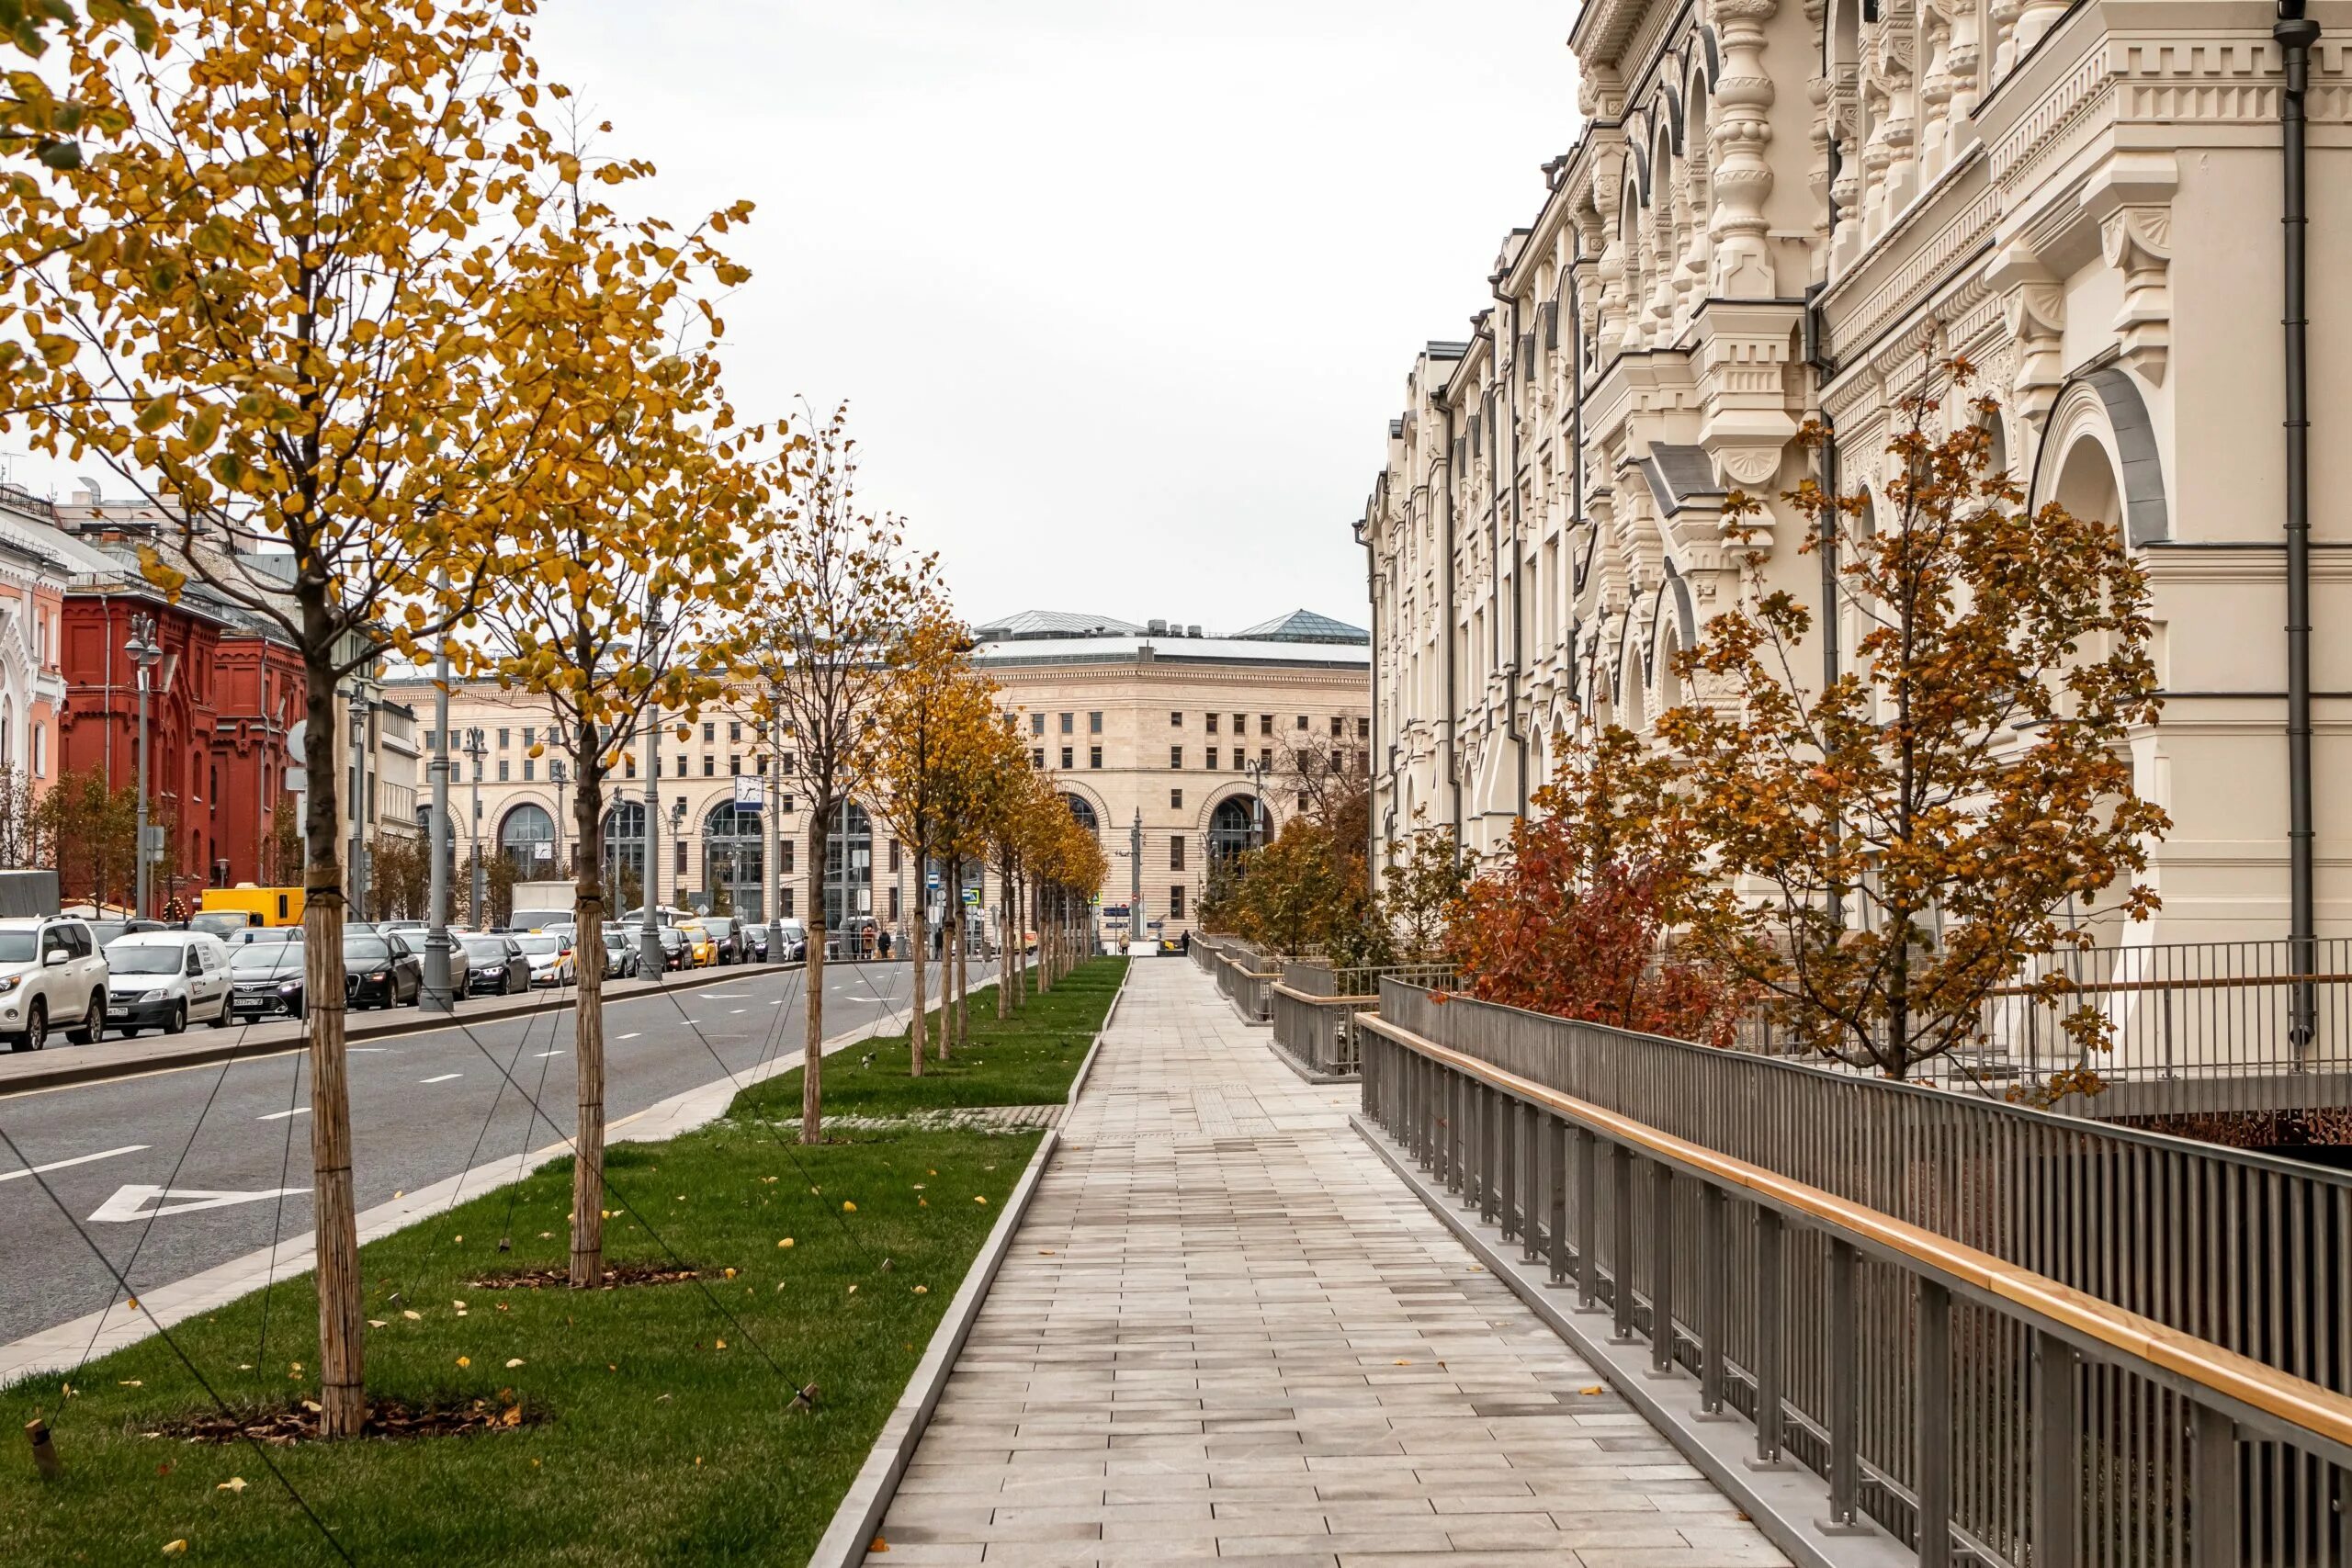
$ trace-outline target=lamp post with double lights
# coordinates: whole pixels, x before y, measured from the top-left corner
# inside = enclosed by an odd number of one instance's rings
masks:
[[[489,923],[484,917],[487,896],[487,870],[481,855],[481,794],[484,759],[488,749],[485,731],[480,727],[469,728],[465,751],[471,764],[471,870],[469,915],[475,930],[487,930]]]
[[[124,646],[136,669],[138,729],[135,762],[137,772],[136,785],[135,914],[141,919],[149,915],[152,867],[157,858],[150,843],[149,798],[150,695],[153,683],[152,673],[163,656],[156,634],[156,617],[149,612],[131,615],[130,639]]]

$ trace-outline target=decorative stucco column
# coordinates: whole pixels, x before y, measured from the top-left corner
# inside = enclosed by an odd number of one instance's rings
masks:
[[[1770,299],[1777,294],[1764,206],[1774,184],[1767,153],[1772,134],[1767,115],[1775,99],[1775,88],[1762,60],[1766,23],[1776,14],[1779,0],[1713,0],[1712,10],[1723,52],[1711,138],[1716,212],[1713,231],[1712,292],[1724,299]]]

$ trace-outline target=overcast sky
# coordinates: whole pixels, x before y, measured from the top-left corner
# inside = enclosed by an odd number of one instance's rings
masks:
[[[849,398],[870,502],[905,514],[917,542],[940,551],[960,609],[973,620],[1031,606],[1183,620],[1227,631],[1299,604],[1364,623],[1363,557],[1351,539],[1419,344],[1464,334],[1503,233],[1538,208],[1541,163],[1567,147],[1577,122],[1567,0],[545,0],[536,32],[543,68],[615,127],[601,150],[658,164],[650,204],[680,220],[742,197],[759,209],[730,248],[756,276],[726,304],[730,391],[748,418]],[[36,490],[70,487],[71,470],[19,462],[17,476]]]

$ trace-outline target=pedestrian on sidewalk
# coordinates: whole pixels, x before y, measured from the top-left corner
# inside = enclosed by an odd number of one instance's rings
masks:
[[[891,951],[891,934],[887,928],[880,931],[877,937],[878,957],[886,962],[889,959]]]

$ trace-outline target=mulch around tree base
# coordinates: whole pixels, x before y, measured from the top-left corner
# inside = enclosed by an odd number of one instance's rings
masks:
[[[605,1269],[600,1289],[685,1282],[699,1278],[695,1269],[674,1269],[645,1264],[622,1264]],[[527,1289],[570,1288],[569,1270],[560,1267],[486,1276],[470,1281],[471,1289],[487,1291]]]
[[[361,1437],[391,1440],[461,1436],[539,1426],[550,1418],[543,1412],[527,1409],[518,1403],[478,1399],[461,1404],[413,1406],[392,1400],[371,1401]],[[319,1440],[319,1416],[314,1404],[208,1413],[143,1429],[146,1435],[189,1441],[224,1444],[253,1440],[280,1446]]]

